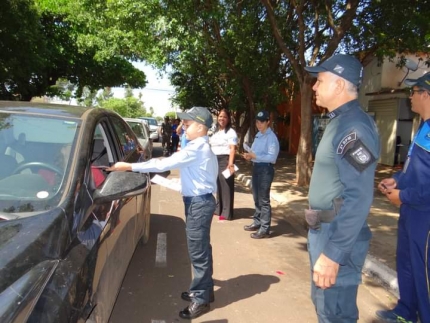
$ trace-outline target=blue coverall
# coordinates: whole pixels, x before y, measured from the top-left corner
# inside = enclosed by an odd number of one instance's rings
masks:
[[[400,190],[400,199],[402,203],[400,209],[400,216],[398,222],[397,258],[397,270],[400,298],[393,312],[409,321],[417,322],[417,311],[422,323],[430,323],[430,288],[429,284],[430,278],[430,246],[429,242],[430,238],[430,118],[422,123],[408,153],[408,159],[404,166],[403,170],[393,176],[397,184],[396,188]]]
[[[367,223],[367,217],[373,200],[374,184],[374,175],[380,148],[379,138],[376,126],[372,118],[361,109],[357,100],[352,100],[329,113],[330,121],[325,130],[321,141],[318,147],[309,192],[309,208],[315,210],[330,210],[335,208],[334,199],[342,199],[343,203],[331,223],[321,223],[320,229],[310,229],[308,235],[308,248],[312,270],[321,253],[340,264],[338,275],[335,285],[327,289],[318,288],[312,281],[312,299],[316,308],[319,323],[349,323],[358,321],[358,310],[356,300],[358,286],[361,282],[361,271],[368,250],[371,233]]]

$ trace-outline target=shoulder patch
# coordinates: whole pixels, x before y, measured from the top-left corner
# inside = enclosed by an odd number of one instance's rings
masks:
[[[351,132],[351,133],[344,137],[339,144],[337,148],[337,154],[343,154],[345,149],[348,144],[357,140],[357,136],[356,132]]]
[[[360,172],[364,171],[367,167],[374,163],[376,160],[371,151],[366,147],[362,141],[358,139],[351,148],[345,153],[344,157],[354,168]]]

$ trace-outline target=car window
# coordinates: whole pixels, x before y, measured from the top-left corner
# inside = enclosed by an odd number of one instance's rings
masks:
[[[64,185],[65,179],[68,175],[73,154],[78,129],[80,122],[66,119],[15,114],[0,114],[0,212],[20,213],[41,210],[47,210],[55,206]]]
[[[139,140],[140,139],[148,139],[148,138],[145,131],[144,132],[143,126],[141,122],[129,121],[127,121],[133,131]]]
[[[116,118],[112,118],[112,122],[117,136],[120,142],[121,147],[123,155],[126,155],[132,152],[136,149],[137,145],[134,139],[134,136],[132,132],[130,132],[126,125]]]
[[[91,170],[91,181],[90,186],[94,188],[99,188],[103,183],[107,175],[104,170],[107,167],[114,163],[113,154],[109,144],[108,137],[105,132],[102,124],[97,124],[93,137],[92,143],[90,164]]]
[[[158,124],[156,120],[157,119],[147,118],[141,118],[147,121],[149,125],[156,126],[158,126]]]

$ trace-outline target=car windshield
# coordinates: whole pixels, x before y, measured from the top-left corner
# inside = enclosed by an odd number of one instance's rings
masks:
[[[9,218],[5,214],[15,214],[22,217],[25,213],[30,214],[37,211],[46,210],[56,206],[59,200],[69,168],[70,161],[73,156],[74,144],[79,123],[66,119],[42,117],[31,115],[1,113],[0,119],[0,218]]]
[[[148,125],[157,126],[158,126],[158,124],[156,120],[157,119],[147,118],[141,118],[147,121],[148,123]]]
[[[139,122],[131,121],[127,121],[127,122],[133,131],[136,135],[138,139],[148,139],[143,128],[143,125]]]

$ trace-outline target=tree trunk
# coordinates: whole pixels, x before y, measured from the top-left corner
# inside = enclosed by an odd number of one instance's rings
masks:
[[[301,93],[301,133],[299,142],[298,153],[296,157],[296,177],[298,186],[309,186],[311,174],[312,152],[312,105],[312,80],[307,74],[300,85]]]

